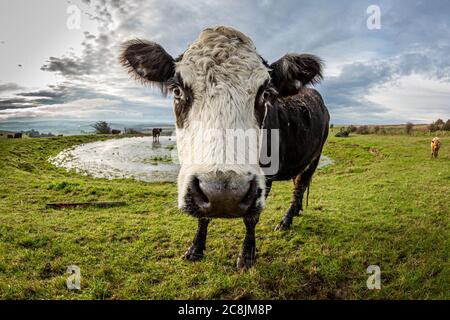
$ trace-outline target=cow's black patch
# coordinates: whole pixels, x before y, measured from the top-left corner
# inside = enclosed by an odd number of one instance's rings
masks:
[[[171,90],[178,90],[180,91],[178,95],[174,94],[174,111],[176,120],[176,124],[179,129],[183,128],[184,126],[193,102],[194,98],[194,94],[189,86],[185,85],[179,73],[178,72],[175,76],[168,81],[168,85]]]
[[[322,78],[322,67],[323,63],[321,59],[313,55],[307,54],[287,54],[275,62],[270,65],[270,73],[272,82],[280,95],[284,97],[297,94],[301,88],[309,84],[313,84],[319,82]]]
[[[168,92],[167,81],[173,77],[175,73],[175,62],[172,56],[165,51],[159,44],[152,42],[137,39],[135,40],[127,41],[122,45],[123,49],[120,58],[120,63],[138,80],[159,87],[165,96]]]
[[[279,169],[277,173],[266,177],[269,180],[289,180],[301,173],[311,162],[311,160],[319,156],[328,134],[329,114],[320,95],[316,90],[309,88],[303,88],[299,94],[283,98],[279,98],[273,103],[267,105],[267,113],[262,128],[265,129],[278,129],[280,139],[279,144]],[[262,143],[267,143],[269,151],[271,149],[270,136]]]

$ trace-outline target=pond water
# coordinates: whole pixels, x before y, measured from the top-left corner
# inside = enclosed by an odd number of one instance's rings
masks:
[[[67,149],[55,156],[50,158],[49,161],[56,166],[97,178],[117,179],[118,178],[131,178],[148,182],[153,182],[176,181],[179,169],[176,147],[176,142],[174,137],[161,136],[159,143],[153,141],[153,137],[141,137],[114,139],[83,144]],[[319,168],[332,164],[333,160],[323,155],[319,164]]]

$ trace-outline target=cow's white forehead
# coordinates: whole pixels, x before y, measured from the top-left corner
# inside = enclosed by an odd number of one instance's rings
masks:
[[[268,69],[263,63],[261,58],[258,54],[252,40],[239,31],[229,27],[219,27],[206,29],[201,33],[196,41],[192,43],[176,66],[176,70],[181,76],[184,83],[192,88],[195,94],[219,94],[231,90],[237,90],[250,95],[255,95],[258,89],[269,77]]]

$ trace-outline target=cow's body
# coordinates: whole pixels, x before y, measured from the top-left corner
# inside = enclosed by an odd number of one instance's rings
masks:
[[[299,94],[279,100],[275,105],[268,108],[268,113],[264,122],[263,128],[268,129],[280,129],[280,167],[277,174],[266,176],[266,180],[286,180],[291,179],[306,169],[312,161],[320,157],[321,151],[328,134],[328,129],[329,117],[328,112],[320,95],[316,90],[308,88],[304,88]]]
[[[159,138],[162,131],[162,128],[153,128],[152,130],[153,142],[159,142]]]
[[[439,138],[437,137],[436,137],[432,139],[431,144],[431,157],[434,158],[438,158],[439,151],[441,143]]]
[[[173,90],[178,153],[181,166],[178,182],[179,208],[198,219],[198,229],[192,245],[185,254],[185,259],[194,260],[202,257],[206,242],[207,228],[211,217],[242,218],[247,230],[237,264],[239,268],[252,266],[255,259],[255,228],[273,181],[293,179],[294,189],[291,206],[277,227],[278,231],[287,229],[301,209],[303,196],[317,167],[322,149],[328,134],[329,115],[319,92],[306,86],[322,79],[322,64],[319,58],[306,54],[288,54],[270,65],[258,54],[251,39],[235,29],[221,26],[204,30],[182,55],[175,60],[158,44],[139,40],[126,42],[120,61],[137,79],[158,86],[164,93]],[[279,165],[275,170],[267,171],[259,156],[265,142],[278,144]],[[227,140],[229,130],[250,132],[257,142],[235,152],[234,140]],[[260,139],[263,128],[278,133],[279,140]],[[229,162],[235,157],[244,154],[245,162]],[[273,144],[267,147],[272,150]]]
[[[297,94],[277,101],[268,109],[263,128],[268,129],[278,129],[280,134],[280,144],[279,151],[280,159],[278,171],[274,174],[266,175],[266,197],[268,197],[273,181],[288,180],[292,179],[294,184],[294,190],[290,207],[285,215],[276,228],[278,230],[285,230],[289,228],[293,221],[293,217],[298,215],[303,208],[303,196],[311,181],[313,175],[318,165],[323,146],[328,136],[329,120],[329,114],[321,96],[316,90],[309,88],[304,88]]]

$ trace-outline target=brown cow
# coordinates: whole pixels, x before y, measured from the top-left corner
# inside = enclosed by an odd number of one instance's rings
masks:
[[[431,158],[438,158],[438,154],[440,147],[441,143],[439,138],[437,137],[436,137],[432,139],[431,144]]]

